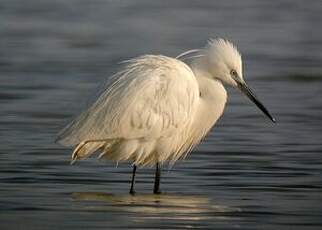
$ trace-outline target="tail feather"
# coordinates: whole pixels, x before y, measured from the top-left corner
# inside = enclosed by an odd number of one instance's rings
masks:
[[[82,142],[78,144],[74,150],[72,155],[72,159],[71,164],[72,164],[78,159],[84,159],[88,157],[94,153],[103,146],[106,144],[103,142],[96,142],[83,144],[85,143]]]

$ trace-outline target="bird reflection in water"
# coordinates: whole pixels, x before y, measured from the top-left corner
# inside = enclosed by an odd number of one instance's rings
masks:
[[[233,213],[240,212],[240,208],[237,208],[214,204],[212,200],[206,197],[201,196],[177,194],[141,194],[131,195],[125,194],[119,195],[106,193],[86,192],[77,192],[72,194],[73,199],[77,201],[92,201],[105,202],[105,204],[111,204],[107,207],[105,206],[86,206],[90,209],[100,210],[101,211],[105,209],[114,209],[118,211],[122,211],[135,214],[136,218],[136,221],[140,221],[136,217],[140,216],[141,221],[149,219],[160,219],[160,214],[162,214],[162,219],[199,221],[198,220],[212,219],[217,217],[221,219],[225,219],[233,216]]]

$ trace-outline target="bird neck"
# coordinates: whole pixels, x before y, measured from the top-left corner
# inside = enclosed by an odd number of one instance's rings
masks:
[[[212,76],[204,65],[202,63],[204,62],[199,62],[197,63],[192,63],[191,67],[197,80],[199,86],[200,96],[203,100],[209,101],[209,104],[216,106],[221,105],[225,105],[225,104],[227,100],[227,93],[221,81],[213,78]],[[212,104],[210,102],[214,102]]]
[[[212,78],[210,74],[202,69],[198,68],[193,68],[192,65],[192,69],[196,77],[199,86],[200,96],[198,112],[196,113],[195,122],[199,123],[194,126],[199,128],[200,136],[204,136],[221,116],[224,110],[227,99],[227,93],[221,81]]]
[[[208,110],[212,110],[213,109],[216,111],[220,111],[222,112],[227,101],[227,92],[224,87],[221,81],[200,75],[196,74],[196,77],[198,82],[201,101],[202,99],[207,105]]]

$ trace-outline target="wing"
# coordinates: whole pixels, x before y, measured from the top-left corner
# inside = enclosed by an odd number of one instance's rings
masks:
[[[196,109],[199,92],[198,84],[194,75],[190,68],[182,62],[176,59],[163,56],[145,55],[126,62],[125,68],[117,74],[112,84],[103,92],[95,103],[61,131],[58,137],[58,142],[67,146],[72,146],[84,141],[91,139],[110,139],[123,138],[127,139],[140,138],[149,139],[154,138],[167,137],[184,128],[191,119]]]

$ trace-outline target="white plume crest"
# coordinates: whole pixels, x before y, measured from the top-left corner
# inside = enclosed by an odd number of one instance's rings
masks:
[[[230,42],[227,40],[220,38],[216,38],[218,39],[213,39],[209,40],[208,44],[205,49],[206,55],[208,58],[209,63],[219,69],[218,64],[223,63],[224,63],[228,66],[226,66],[229,70],[233,69],[236,70],[240,77],[242,77],[242,59],[241,55],[235,45],[234,45]]]

